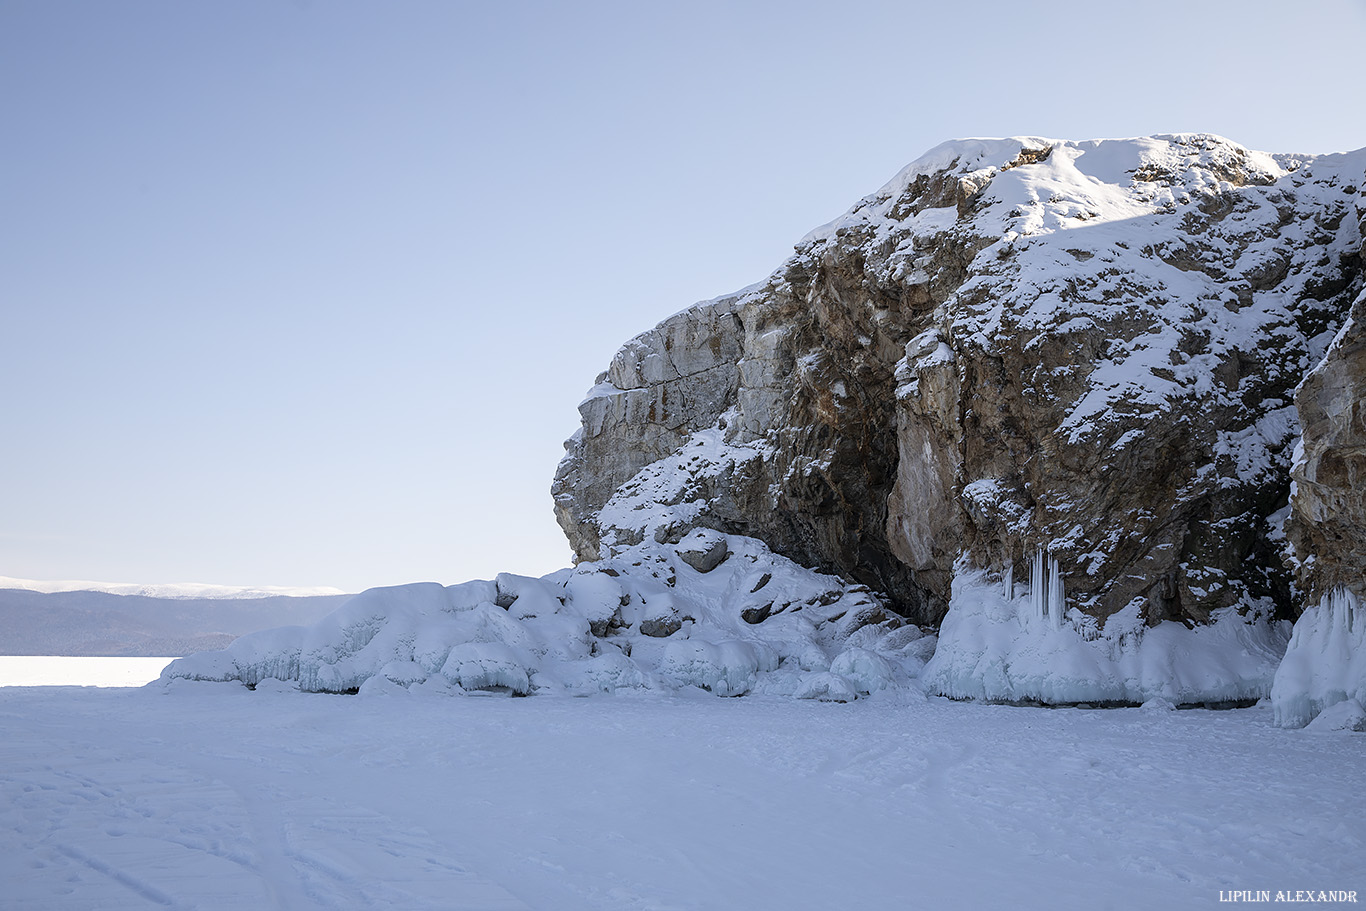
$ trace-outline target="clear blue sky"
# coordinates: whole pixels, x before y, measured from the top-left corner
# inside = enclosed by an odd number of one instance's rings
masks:
[[[1366,43],[1364,2],[817,3],[100,2],[0,0],[0,428],[0,575],[34,578],[362,587],[416,580],[452,582],[507,571],[542,574],[570,562],[553,517],[548,487],[582,395],[622,341],[685,306],[764,278],[808,230],[834,217],[927,149],[948,138],[1029,134],[1077,139],[1183,131],[1211,131],[1264,151],[1338,152],[1366,145],[1360,63]]]

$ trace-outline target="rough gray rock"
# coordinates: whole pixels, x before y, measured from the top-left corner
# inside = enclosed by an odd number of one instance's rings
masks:
[[[680,448],[695,428],[712,425],[736,396],[740,335],[733,297],[725,297],[684,311],[622,346],[579,409],[584,426],[566,445],[567,453],[555,476],[555,510],[579,559],[596,559],[599,554],[598,530],[582,524],[579,502],[604,504],[611,495],[642,468]]]
[[[580,559],[594,559],[643,540],[675,541],[697,526],[753,536],[801,563],[863,581],[919,623],[942,618],[959,567],[1023,576],[1036,549],[1047,549],[1067,576],[1068,603],[1099,619],[1131,607],[1149,621],[1201,622],[1222,606],[1291,612],[1290,578],[1280,565],[1278,529],[1268,520],[1288,503],[1290,454],[1299,431],[1291,390],[1323,354],[1362,283],[1360,226],[1351,205],[1366,170],[1366,156],[1272,157],[1205,134],[1080,143],[1037,139],[963,141],[934,149],[840,219],[802,240],[793,257],[764,283],[682,312],[625,345],[580,409],[583,421],[554,480],[555,511]]]
[[[1337,589],[1344,589],[1366,604],[1366,291],[1354,303],[1325,354],[1296,390],[1295,401],[1303,433],[1292,468],[1294,487],[1286,529],[1290,560],[1306,603],[1316,603]],[[1358,186],[1354,215],[1362,238],[1358,253],[1359,261],[1366,260],[1366,178]]]
[[[1323,362],[1308,376],[1297,392],[1296,401],[1303,427],[1303,443],[1292,473],[1296,487],[1287,531],[1295,554],[1298,582],[1310,602],[1341,586],[1366,602],[1366,294],[1354,304],[1348,319]]]
[[[666,638],[681,630],[682,623],[678,617],[670,615],[642,620],[639,625],[639,633],[644,636],[655,638]]]
[[[700,573],[708,573],[721,564],[729,556],[729,549],[724,535],[714,531],[706,531],[699,529],[684,537],[678,544],[676,550],[680,559]]]

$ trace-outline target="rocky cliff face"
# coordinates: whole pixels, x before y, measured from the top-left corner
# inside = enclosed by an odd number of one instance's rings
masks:
[[[1366,296],[1358,297],[1325,355],[1296,391],[1295,399],[1303,433],[1293,461],[1291,506],[1286,528],[1289,541],[1289,557],[1306,604],[1276,674],[1271,696],[1276,723],[1293,728],[1308,724],[1317,729],[1366,731],[1366,574]],[[1366,197],[1358,197],[1358,220],[1366,225]]]
[[[837,220],[800,241],[792,258],[762,284],[685,310],[623,346],[579,410],[584,418],[553,483],[557,515],[580,559],[603,558],[649,537],[668,544],[699,525],[758,538],[797,562],[857,579],[889,596],[894,607],[919,622],[937,623],[947,611],[956,574],[1022,579],[1041,548],[1059,563],[1069,606],[1101,621],[1119,613],[1152,626],[1167,618],[1198,624],[1223,607],[1290,615],[1293,584],[1279,557],[1292,454],[1300,431],[1293,389],[1324,356],[1362,286],[1361,223],[1354,201],[1366,175],[1366,156],[1267,156],[1205,134],[1118,141],[978,140],[950,143],[933,150]],[[1361,335],[1349,332],[1334,347],[1335,356],[1300,393],[1307,433],[1291,539],[1318,554],[1312,572],[1325,573],[1334,527],[1317,516],[1329,513],[1362,524]]]
[[[1317,600],[1341,588],[1366,602],[1366,293],[1356,300],[1324,358],[1297,389],[1295,400],[1302,428],[1302,441],[1292,468],[1294,490],[1287,527],[1299,586],[1307,597]],[[1359,219],[1366,225],[1366,194],[1359,204]]]

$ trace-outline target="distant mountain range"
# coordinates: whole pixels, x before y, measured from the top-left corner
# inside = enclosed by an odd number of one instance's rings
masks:
[[[240,635],[267,627],[312,624],[351,596],[336,590],[247,588],[193,584],[147,585],[82,582],[42,583],[0,576],[0,655],[126,656],[175,656],[224,647]]]

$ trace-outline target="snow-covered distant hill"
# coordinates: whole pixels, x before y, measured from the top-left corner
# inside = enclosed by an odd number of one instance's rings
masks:
[[[348,594],[340,589],[325,586],[303,587],[259,586],[233,586],[208,583],[121,583],[86,581],[42,581],[0,576],[0,590],[12,589],[46,593],[63,593],[89,591],[123,595],[137,595],[160,599],[195,599],[200,600],[255,599],[274,597],[306,598],[325,596],[340,596]]]
[[[0,655],[147,656],[179,655],[224,647],[240,635],[269,627],[313,623],[351,596],[336,589],[249,588],[187,583],[149,585],[89,582],[46,582],[0,577]]]

